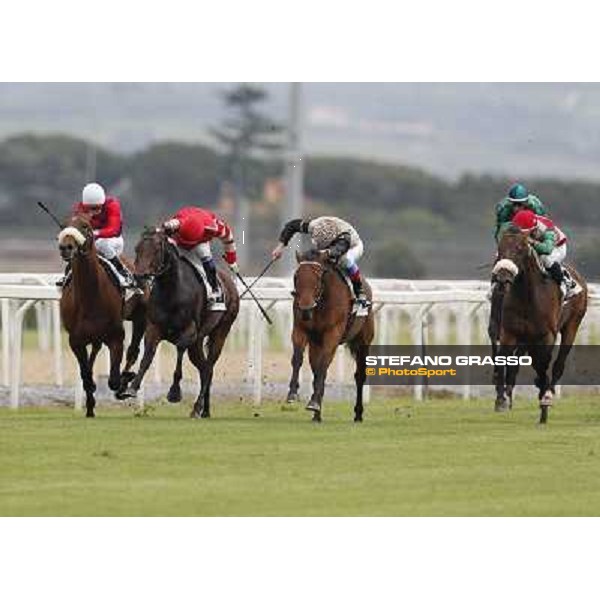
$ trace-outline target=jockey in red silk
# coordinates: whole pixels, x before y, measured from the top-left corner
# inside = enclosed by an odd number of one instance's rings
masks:
[[[538,255],[541,262],[551,276],[559,284],[565,300],[580,292],[582,288],[571,277],[567,269],[563,267],[567,252],[567,237],[554,223],[549,217],[540,215],[528,209],[519,209],[512,218],[511,223],[528,234],[533,248]]]
[[[163,227],[177,245],[182,253],[194,264],[203,266],[209,283],[212,289],[208,291],[209,302],[213,311],[226,309],[221,293],[217,277],[216,265],[211,252],[210,242],[215,239],[219,239],[224,245],[224,258],[234,272],[239,272],[236,250],[232,229],[224,220],[208,210],[191,206],[182,208],[163,224]]]
[[[120,276],[123,287],[128,288],[135,288],[136,286],[133,276],[121,261],[119,256],[123,253],[124,241],[122,236],[123,222],[120,200],[115,197],[107,196],[102,186],[96,183],[89,183],[83,188],[81,201],[74,205],[72,213],[76,215],[83,215],[87,216],[94,231],[95,244],[97,252],[114,266]],[[60,286],[64,283],[65,278],[56,283]],[[66,276],[71,268],[67,264]]]

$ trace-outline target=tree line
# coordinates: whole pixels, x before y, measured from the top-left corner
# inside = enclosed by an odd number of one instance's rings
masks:
[[[348,219],[359,229],[366,243],[365,265],[373,275],[403,277],[468,277],[483,276],[476,266],[493,256],[494,205],[506,192],[511,180],[498,176],[466,174],[457,181],[447,181],[416,168],[347,158],[310,156],[306,158],[305,185],[307,216],[331,213]],[[157,222],[183,205],[196,204],[219,210],[224,182],[230,177],[231,156],[205,145],[161,141],[131,156],[100,147],[95,148],[96,179],[123,199],[123,208],[128,227],[135,230]],[[85,140],[63,135],[37,135],[23,134],[0,141],[0,226],[6,235],[17,226],[28,235],[36,235],[50,227],[45,217],[36,210],[36,202],[40,200],[55,208],[59,214],[66,214],[78,197],[88,171],[89,143]],[[549,206],[553,217],[572,239],[572,252],[583,272],[592,277],[600,275],[600,255],[595,238],[596,223],[600,222],[600,183],[546,179],[530,179],[523,182]],[[265,254],[276,238],[282,220],[281,201],[264,199],[265,182],[281,177],[284,167],[277,159],[267,156],[245,158],[244,173],[245,192],[251,204],[250,232],[252,236],[251,261],[253,267],[264,262]]]

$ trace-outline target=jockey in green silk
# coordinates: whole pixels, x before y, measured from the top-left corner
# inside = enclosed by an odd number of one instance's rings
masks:
[[[510,223],[517,209],[522,208],[530,210],[536,214],[542,216],[547,216],[547,211],[540,199],[536,195],[530,194],[523,184],[515,183],[509,190],[507,196],[496,205],[496,220],[495,237],[498,241],[500,231],[506,223]]]

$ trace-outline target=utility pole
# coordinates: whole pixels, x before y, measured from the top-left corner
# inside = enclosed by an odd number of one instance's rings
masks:
[[[287,130],[286,169],[286,192],[285,205],[283,213],[282,225],[290,219],[304,217],[304,191],[303,187],[304,175],[304,166],[301,133],[303,125],[302,92],[301,83],[290,83],[288,126]],[[293,240],[285,255],[285,269],[286,275],[291,275],[295,269],[295,253],[297,240]]]

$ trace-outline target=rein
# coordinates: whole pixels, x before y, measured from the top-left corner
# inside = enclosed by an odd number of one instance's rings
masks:
[[[309,266],[314,273],[318,276],[318,285],[313,291],[315,299],[314,305],[311,309],[319,305],[321,301],[324,290],[324,285],[323,278],[325,271],[324,266],[320,263],[316,261],[302,261],[299,266],[305,265]],[[298,293],[296,289],[294,289],[293,295],[297,296]],[[296,285],[293,287],[296,288]]]

